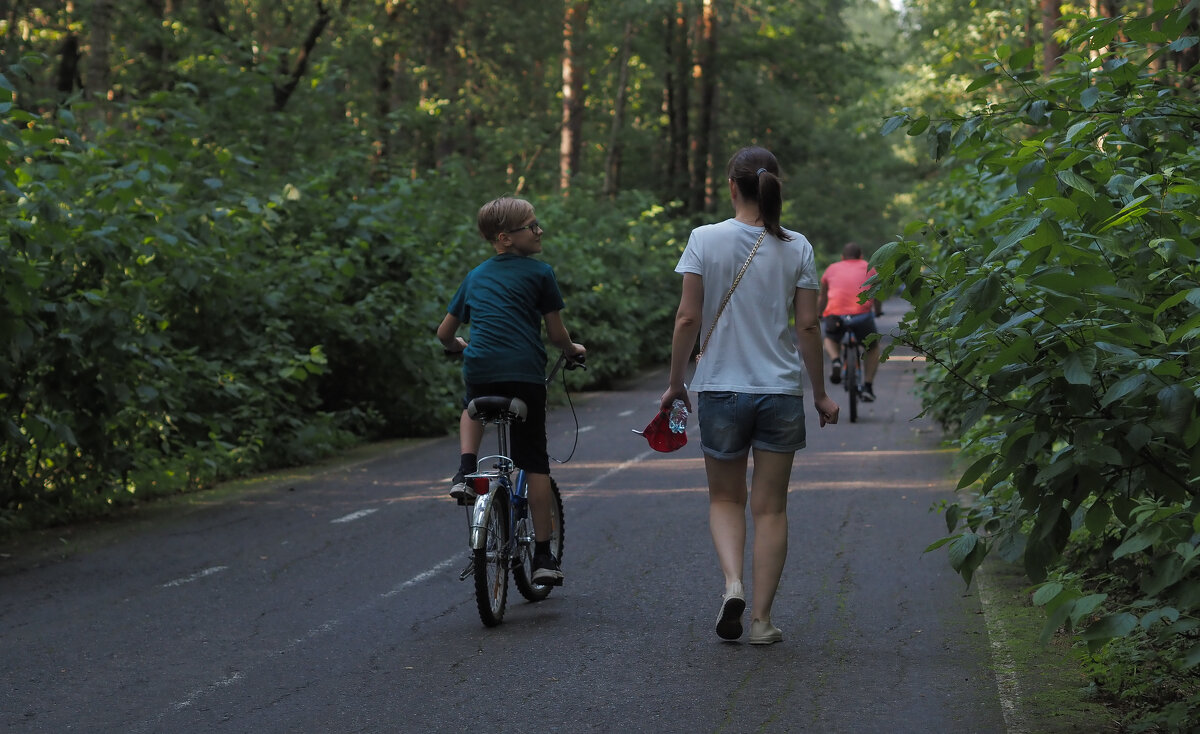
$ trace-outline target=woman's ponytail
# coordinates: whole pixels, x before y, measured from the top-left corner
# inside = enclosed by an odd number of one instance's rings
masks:
[[[727,176],[736,183],[743,197],[758,202],[760,216],[768,233],[781,240],[792,239],[784,231],[780,223],[782,208],[782,183],[779,176],[779,165],[774,155],[764,148],[751,146],[740,150],[729,160]]]

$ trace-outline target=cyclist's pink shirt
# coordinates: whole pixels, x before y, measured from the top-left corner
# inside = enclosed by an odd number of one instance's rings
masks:
[[[855,315],[873,310],[870,302],[863,304],[858,302],[859,294],[866,289],[865,282],[875,272],[865,259],[841,260],[828,266],[821,278],[821,283],[827,286],[828,300],[822,316],[841,315]]]

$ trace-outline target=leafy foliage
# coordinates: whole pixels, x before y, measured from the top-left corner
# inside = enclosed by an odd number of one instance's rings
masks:
[[[945,158],[945,179],[931,191],[927,218],[874,254],[882,291],[903,288],[914,309],[904,322],[904,339],[933,363],[923,386],[926,408],[953,429],[972,460],[958,486],[975,489],[972,499],[945,508],[949,537],[931,547],[948,546],[951,564],[968,582],[988,552],[1021,562],[1038,588],[1032,599],[1048,611],[1047,634],[1066,624],[1096,653],[1115,639],[1156,651],[1171,669],[1192,672],[1169,715],[1194,721],[1200,706],[1195,666],[1200,660],[1200,498],[1200,349],[1200,270],[1197,247],[1200,230],[1200,103],[1194,93],[1194,69],[1178,73],[1162,58],[1198,42],[1188,27],[1192,9],[1156,2],[1154,13],[1138,18],[1072,20],[1078,27],[1058,70],[1047,78],[1028,68],[1034,48],[1002,46],[982,61],[973,112],[936,119],[905,112],[884,125],[926,137],[935,156]]]

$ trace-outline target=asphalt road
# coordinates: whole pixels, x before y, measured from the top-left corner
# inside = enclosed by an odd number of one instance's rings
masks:
[[[785,642],[765,647],[720,642],[712,630],[723,586],[707,527],[706,489],[695,421],[688,446],[672,455],[655,454],[629,429],[642,427],[655,410],[666,370],[649,374],[618,391],[575,396],[581,433],[575,458],[554,472],[565,493],[565,584],[543,602],[529,605],[511,586],[505,624],[486,630],[478,620],[471,583],[457,578],[467,559],[464,512],[443,495],[458,456],[455,437],[384,448],[339,463],[289,472],[127,526],[105,527],[86,550],[49,562],[16,550],[0,567],[0,729],[9,732],[942,732],[1000,732],[1006,730],[978,597],[949,569],[944,554],[921,551],[944,533],[943,519],[929,508],[952,493],[951,453],[939,447],[939,433],[918,412],[911,388],[918,363],[897,355],[879,370],[876,403],[866,406],[859,421],[818,429],[810,414],[808,447],[798,455],[790,493],[790,554],[773,615]],[[558,408],[549,418],[551,454],[565,455],[576,430],[570,411]],[[897,303],[880,322],[894,326]]]

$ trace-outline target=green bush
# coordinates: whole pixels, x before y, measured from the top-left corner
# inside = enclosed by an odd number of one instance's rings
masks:
[[[1134,655],[1158,660],[1157,675],[1169,670],[1175,695],[1166,714],[1160,688],[1135,702],[1148,720],[1194,721],[1200,713],[1200,635],[1200,415],[1200,259],[1200,140],[1194,70],[1177,71],[1167,57],[1198,42],[1187,30],[1189,11],[1171,8],[1140,18],[1087,20],[1068,46],[1060,69],[1047,79],[1027,69],[1034,48],[998,49],[971,90],[987,90],[1001,101],[980,97],[976,113],[937,120],[901,113],[884,126],[927,135],[935,155],[946,157],[946,174],[929,197],[928,218],[873,255],[883,292],[903,288],[914,309],[903,324],[903,341],[923,352],[934,366],[922,386],[926,409],[950,428],[971,460],[958,485],[973,497],[945,508],[949,536],[930,547],[947,547],[951,564],[968,581],[989,551],[1022,563],[1037,587],[1032,600],[1048,612],[1048,632],[1067,624],[1096,655],[1120,655],[1098,684],[1116,696]]]
[[[461,386],[457,365],[445,359],[433,333],[464,274],[493,253],[475,230],[475,212],[495,192],[485,191],[465,167],[451,164],[421,177],[353,173],[365,153],[352,147],[312,165],[260,171],[251,159],[255,145],[222,146],[197,127],[192,94],[185,89],[128,112],[151,134],[113,134],[86,141],[75,134],[69,113],[52,122],[6,105],[2,135],[6,160],[0,209],[8,225],[0,237],[0,340],[0,414],[6,438],[0,448],[0,531],[95,514],[140,498],[204,486],[223,478],[306,461],[363,439],[439,434],[456,424]],[[666,356],[678,279],[671,271],[682,247],[671,219],[646,196],[630,191],[618,199],[531,197],[548,229],[546,256],[560,276],[572,330],[592,351],[591,371],[571,380],[603,384]],[[12,91],[0,76],[0,101]]]

